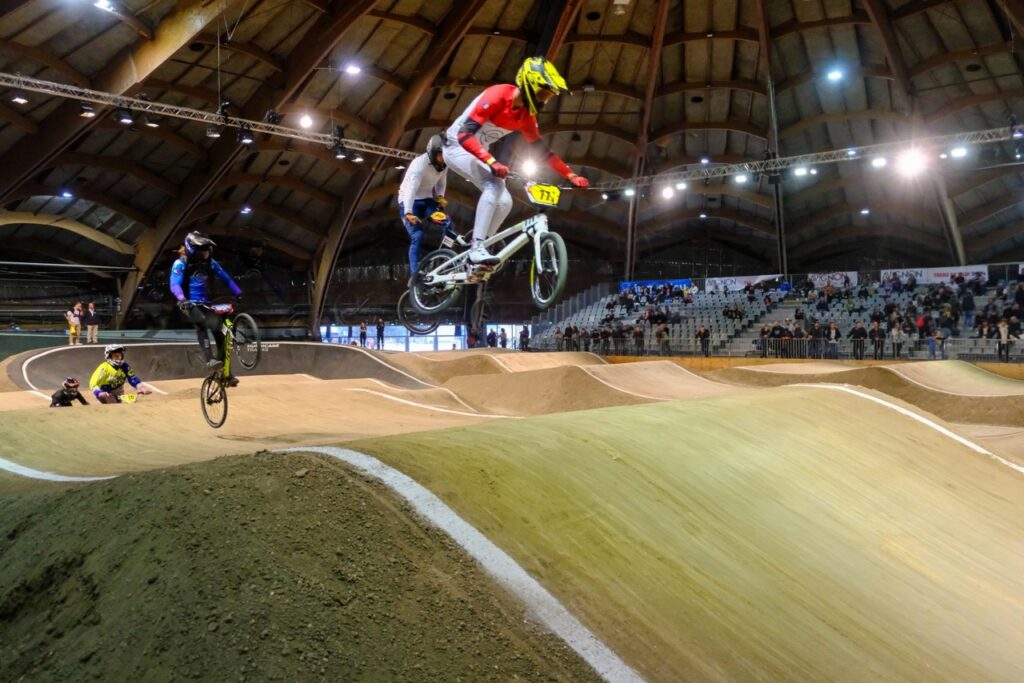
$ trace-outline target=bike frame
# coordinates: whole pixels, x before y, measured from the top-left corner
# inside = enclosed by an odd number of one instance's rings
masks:
[[[537,214],[493,235],[483,243],[487,247],[514,236],[514,239],[495,255],[499,258],[499,263],[490,271],[483,274],[485,280],[495,273],[517,252],[532,240],[534,245],[535,263],[541,264],[540,244],[541,238],[548,230],[548,222],[546,214]],[[448,288],[469,283],[471,277],[463,266],[468,262],[468,252],[463,252],[448,260],[424,275],[423,281],[425,285],[445,284]],[[443,273],[455,267],[455,272]]]
[[[222,353],[223,366],[222,375],[224,379],[228,378],[230,374],[230,362],[232,346],[233,346],[232,323],[231,316],[234,311],[234,307],[229,304],[219,304],[215,305],[211,305],[210,309],[216,313],[220,310],[224,310],[224,314],[218,314],[221,319],[222,324],[221,331],[224,337]]]

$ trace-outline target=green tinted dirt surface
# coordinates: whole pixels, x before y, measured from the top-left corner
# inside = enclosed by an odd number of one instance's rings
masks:
[[[351,442],[347,446],[376,456],[427,486],[520,563],[624,659],[653,681],[1013,681],[1024,678],[1024,476],[905,416],[863,398],[819,388],[783,388],[691,401],[624,406]]]
[[[0,496],[0,681],[73,681],[272,680],[285,681],[596,681],[593,672],[558,640],[525,621],[521,605],[499,589],[441,532],[424,526],[387,490],[322,457],[262,454],[224,459],[46,493]]]

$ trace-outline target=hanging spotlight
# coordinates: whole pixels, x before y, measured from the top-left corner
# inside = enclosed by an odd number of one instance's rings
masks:
[[[280,124],[283,119],[283,115],[276,111],[272,109],[268,109],[264,116],[264,121],[269,124],[274,125]]]
[[[943,160],[944,160],[948,158],[950,156],[946,153],[944,152],[939,155],[939,158]]]
[[[803,177],[807,175],[808,171],[805,167],[798,167],[794,169],[794,175],[798,177]]]
[[[677,183],[676,182],[675,189],[681,191],[686,190],[688,186],[686,182],[681,181]]]
[[[870,209],[866,208],[864,208],[860,210],[860,214],[863,215],[869,215],[870,213]]]
[[[834,82],[840,81],[843,77],[843,72],[838,69],[832,69],[827,74],[827,80]]]
[[[299,122],[301,127],[305,129],[312,127],[313,121],[309,114],[303,114],[301,117]]]
[[[927,162],[922,152],[914,147],[905,151],[898,156],[896,160],[896,167],[899,173],[907,177],[911,177],[915,176],[925,169]]]
[[[162,122],[161,118],[152,114],[148,114],[145,118],[145,126],[152,128],[159,128]]]
[[[65,188],[61,190],[60,196],[66,199],[74,198],[74,194],[70,190]]]
[[[818,172],[816,168],[812,168],[810,169],[809,170],[809,174],[812,175],[817,175]]]
[[[848,149],[847,152],[847,156],[849,157],[853,157],[857,155],[858,154],[857,150],[853,149]]]
[[[874,157],[871,162],[872,167],[877,168],[884,168],[887,164],[887,159],[884,157]]]
[[[93,118],[96,116],[96,112],[93,106],[88,104],[80,104],[80,117],[85,118]]]
[[[634,197],[636,193],[635,189],[631,188],[627,188],[624,192],[624,195],[628,197]]]
[[[248,215],[252,213],[252,209],[250,205],[246,204],[240,208],[240,213],[244,215]]]
[[[345,73],[349,75],[358,75],[361,71],[361,67],[355,64],[350,64],[345,67]]]
[[[603,200],[606,201],[610,198],[609,197],[608,193],[602,193],[602,195],[601,195]]]
[[[336,140],[334,144],[331,149],[331,153],[334,158],[338,160],[343,160],[347,158],[348,154],[346,149],[340,140]]]
[[[706,165],[710,163],[710,158],[706,156],[702,156],[700,159],[700,163],[703,165]]]
[[[93,4],[93,6],[105,11],[112,12],[115,10],[110,0],[96,0]]]
[[[220,138],[221,136],[220,128],[217,126],[208,126],[206,132],[206,137],[214,139]]]
[[[219,113],[225,120],[228,119],[230,109],[232,104],[229,100],[225,100],[220,103],[218,111]]]
[[[740,174],[736,176],[735,177],[735,182],[738,184],[743,184],[747,182],[749,177],[745,174]]]
[[[1024,138],[1024,129],[1018,127],[1017,123],[1018,123],[1016,114],[1011,113],[1008,118],[1009,125],[1011,136],[1014,139]]]
[[[967,148],[960,146],[953,148],[950,152],[950,156],[953,158],[964,158],[967,154]]]
[[[123,108],[119,108],[114,110],[114,118],[120,123],[124,125],[133,125],[135,121],[135,116],[130,110]]]
[[[243,125],[239,132],[238,139],[240,144],[245,145],[249,145],[253,143],[255,139],[253,133],[248,125]]]
[[[355,163],[362,163],[364,162],[364,158],[360,152],[356,151],[353,156],[352,161]]]
[[[662,193],[663,198],[667,199],[671,199],[674,195],[674,190],[671,186],[667,186],[662,189],[661,195]]]
[[[23,105],[27,104],[29,101],[25,95],[25,94],[19,91],[14,91],[11,97],[11,101],[16,104]]]
[[[395,166],[395,170],[405,170],[406,168],[407,167],[403,164],[399,164]]]
[[[699,214],[699,218],[702,220],[707,219],[708,217],[708,215],[706,213],[702,212]]]

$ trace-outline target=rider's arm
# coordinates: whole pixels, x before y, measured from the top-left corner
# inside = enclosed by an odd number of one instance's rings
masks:
[[[113,388],[110,382],[110,377],[107,370],[108,364],[104,362],[99,365],[92,375],[90,381],[90,389],[94,395],[98,396],[101,392],[110,392]]]
[[[420,185],[424,169],[425,169],[428,159],[425,153],[413,159],[408,168],[402,181],[399,192],[398,200],[404,211],[407,214],[413,213],[413,208],[416,197],[415,194]]]
[[[447,168],[440,173],[437,181],[434,187],[433,194],[435,198],[444,197],[446,191],[447,179]]]
[[[61,400],[63,393],[63,389],[59,389],[51,396],[51,402],[50,407],[61,407]]]
[[[211,268],[228,286],[236,297],[242,295],[242,291],[230,276],[220,265],[216,260],[211,259]]]
[[[78,393],[76,396],[77,400],[83,405],[88,405],[88,403],[82,393]]]
[[[126,363],[122,366],[122,370],[125,374],[127,383],[131,385],[132,387],[137,389],[141,383],[141,379],[137,376],[132,368]]]
[[[576,175],[569,166],[562,161],[554,152],[552,152],[542,140],[534,119],[532,126],[525,126],[520,130],[524,138],[531,143],[531,147],[539,152],[539,156],[543,157],[548,166],[564,178],[570,180]]]
[[[464,149],[486,164],[491,165],[497,161],[474,135],[495,115],[506,108],[509,104],[501,86],[493,86],[484,91],[461,125],[457,134],[457,141]]]
[[[185,269],[185,263],[183,259],[176,259],[171,270],[170,281],[170,289],[172,293],[178,301],[185,301],[187,297],[184,294],[182,286],[184,281]]]

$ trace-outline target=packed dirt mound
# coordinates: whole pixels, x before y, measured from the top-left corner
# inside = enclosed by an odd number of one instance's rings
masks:
[[[383,360],[412,374],[435,384],[442,384],[454,377],[468,375],[500,374],[508,371],[496,361],[492,354],[480,352],[472,353],[451,352],[432,354],[430,357],[418,354],[380,354]]]
[[[595,354],[584,352],[532,352],[530,353],[505,353],[495,356],[495,360],[508,371],[517,372],[543,369],[571,365],[577,366],[606,365],[605,361]]]
[[[694,401],[674,401],[556,414],[355,442],[348,447],[373,455],[425,485],[515,559],[624,660],[653,683],[689,681],[1024,681],[1024,634],[1021,623],[1024,476],[928,424],[865,397],[821,386],[742,392]]]
[[[896,397],[950,422],[1024,426],[1024,402],[1007,396],[983,396],[961,395],[936,390],[910,380],[901,373],[905,365],[898,369],[881,366],[852,368],[842,372],[806,373],[760,371],[741,367],[720,370],[708,373],[708,377],[718,380],[746,386],[772,387],[798,383],[836,383],[856,385],[877,390],[886,394]]]
[[[172,680],[192,678],[213,681],[252,679],[350,681],[483,681],[596,680],[596,675],[561,642],[525,621],[522,607],[492,583],[448,537],[410,517],[406,507],[385,488],[320,457],[262,454],[137,475],[49,494],[26,494],[0,498],[0,680]]]
[[[670,361],[649,361],[645,362],[630,363],[583,368],[588,374],[620,390],[644,397],[665,400],[686,400],[735,393],[737,389],[730,385],[714,382],[693,373]]]
[[[1024,382],[1004,377],[991,373],[972,364],[960,361],[933,362],[905,364],[891,368],[912,380],[937,390],[966,395],[983,396],[1024,396]]]
[[[532,415],[581,410],[610,406],[643,403],[654,399],[638,397],[600,382],[582,368],[574,366],[563,366],[548,369],[488,375],[453,377],[443,385],[461,397],[466,403],[483,412],[511,415]]]

